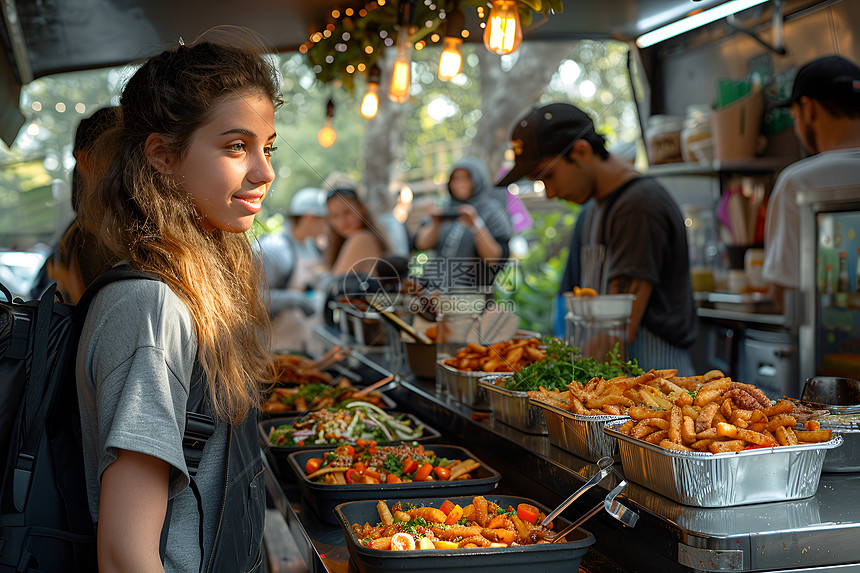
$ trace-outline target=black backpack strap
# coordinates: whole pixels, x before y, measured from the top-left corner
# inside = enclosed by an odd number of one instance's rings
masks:
[[[13,505],[18,512],[24,512],[31,482],[36,451],[41,438],[48,407],[51,401],[44,395],[48,377],[47,364],[47,353],[56,287],[56,283],[51,283],[39,300],[35,315],[32,365],[27,388],[23,425],[24,431],[24,441],[19,450],[13,475]]]
[[[210,411],[207,400],[207,382],[201,364],[197,362],[194,368],[188,401],[186,408],[186,422],[182,440],[184,457],[189,474],[189,486],[195,498],[198,511],[198,538],[201,557],[201,568],[204,554],[203,506],[200,491],[195,479],[203,454],[204,447],[215,431],[215,420]],[[166,515],[160,539],[159,551],[162,562],[166,553],[170,521],[173,505],[172,497],[168,502]]]

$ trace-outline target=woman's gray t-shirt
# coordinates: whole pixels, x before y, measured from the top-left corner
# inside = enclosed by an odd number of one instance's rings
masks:
[[[194,494],[188,486],[189,478],[182,447],[186,408],[197,352],[196,328],[186,306],[165,283],[148,280],[127,280],[107,285],[100,292],[90,308],[78,348],[76,374],[80,406],[88,499],[93,520],[98,521],[101,476],[106,467],[115,461],[117,448],[138,452],[165,460],[171,467],[169,494],[173,499],[165,566],[167,572],[197,570],[201,559],[198,538],[199,514]],[[208,442],[196,478],[204,505],[204,547],[212,547],[218,511],[223,494],[228,423],[217,423],[215,432]]]

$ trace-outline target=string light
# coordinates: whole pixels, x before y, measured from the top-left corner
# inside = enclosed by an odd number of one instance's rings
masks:
[[[331,147],[335,142],[337,138],[337,134],[332,125],[334,113],[334,103],[332,99],[329,99],[326,108],[326,116],[324,124],[318,134],[318,141],[321,146],[325,148]]]
[[[377,115],[379,105],[378,90],[381,72],[379,67],[374,65],[370,69],[368,75],[368,91],[364,96],[361,103],[360,112],[363,117],[367,119],[371,119]]]
[[[411,81],[411,61],[413,46],[410,36],[413,32],[411,25],[413,15],[412,12],[414,0],[401,0],[399,4],[400,14],[400,26],[396,46],[397,54],[392,73],[388,97],[396,103],[405,103],[408,98]]]
[[[438,78],[443,81],[447,81],[459,74],[462,64],[462,56],[461,51],[462,39],[459,35],[463,28],[465,21],[464,15],[460,10],[456,8],[448,14],[445,24],[446,31],[443,43],[443,51],[440,57],[438,72]]]
[[[520,23],[518,4],[516,0],[493,0],[491,9],[486,26],[483,39],[488,50],[499,55],[509,54],[517,49],[522,39],[522,29]]]

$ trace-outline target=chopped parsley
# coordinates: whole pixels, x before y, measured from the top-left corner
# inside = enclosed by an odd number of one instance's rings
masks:
[[[384,468],[389,474],[393,474],[399,477],[403,477],[403,465],[400,459],[396,456],[392,454],[388,454],[385,459],[383,464]]]

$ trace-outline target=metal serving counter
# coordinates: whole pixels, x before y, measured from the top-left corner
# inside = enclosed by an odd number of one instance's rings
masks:
[[[584,526],[598,539],[581,564],[590,573],[722,571],[860,572],[860,474],[823,474],[816,495],[807,499],[724,508],[697,508],[679,504],[647,489],[631,483],[622,495],[625,504],[639,512],[640,518],[635,528],[629,529],[602,512]],[[465,446],[503,475],[500,492],[531,497],[553,508],[595,473],[596,466],[550,444],[546,436],[527,435],[494,419],[492,415],[473,411],[448,397],[436,395],[434,381],[407,377],[386,393],[397,401],[398,409],[414,414],[443,433],[442,442]],[[299,492],[270,478],[266,484],[277,508],[283,513],[312,571],[351,571],[341,529],[321,524],[310,509],[303,506]],[[612,474],[566,510],[564,517],[574,519],[593,506],[624,477],[620,462],[616,463]]]

